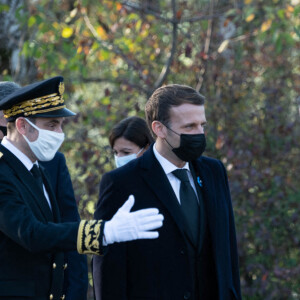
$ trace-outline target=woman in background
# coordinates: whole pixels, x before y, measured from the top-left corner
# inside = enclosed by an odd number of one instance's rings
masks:
[[[113,150],[115,159],[116,166],[120,167],[124,165],[130,161],[140,156],[147,150],[150,145],[154,141],[146,123],[142,118],[133,116],[124,119],[114,126],[109,136],[109,141],[110,145]]]

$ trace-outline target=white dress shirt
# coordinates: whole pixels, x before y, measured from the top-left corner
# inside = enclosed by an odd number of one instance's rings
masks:
[[[31,160],[22,152],[9,141],[6,136],[5,136],[2,141],[1,144],[15,156],[16,156],[27,169],[30,173],[30,171],[35,163],[38,167],[39,166],[37,161],[33,164]],[[44,194],[49,205],[50,209],[52,209],[50,199],[45,187],[43,183],[43,188]]]
[[[156,158],[162,167],[171,185],[178,200],[179,204],[181,203],[180,200],[180,186],[181,182],[172,172],[177,169],[180,169],[168,160],[161,155],[157,150],[156,147],[156,142],[153,147],[154,154]],[[192,187],[193,188],[198,200],[198,197],[196,189],[192,175],[189,166],[188,162],[186,162],[182,169],[186,169],[188,170],[187,174]]]

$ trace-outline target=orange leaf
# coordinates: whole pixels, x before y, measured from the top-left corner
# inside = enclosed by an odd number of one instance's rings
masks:
[[[117,11],[120,11],[122,8],[122,4],[120,3],[116,3],[116,7]]]
[[[218,137],[215,145],[216,149],[220,150],[222,148],[224,144],[224,142],[222,137]]]
[[[262,281],[266,281],[267,277],[267,274],[264,274],[262,277]]]
[[[264,32],[270,29],[272,22],[272,20],[270,19],[264,22],[263,23],[261,26],[261,31]]]
[[[255,18],[255,14],[251,13],[253,14],[251,14],[246,18],[246,22],[250,22]]]
[[[179,21],[181,18],[182,14],[182,10],[178,10],[176,13],[176,17]]]
[[[98,26],[97,28],[97,32],[101,39],[106,40],[108,37],[106,31],[104,30],[102,26]]]

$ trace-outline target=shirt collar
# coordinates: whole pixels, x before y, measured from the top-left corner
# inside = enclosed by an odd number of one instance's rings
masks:
[[[164,157],[157,151],[156,146],[156,142],[153,146],[153,148],[154,154],[156,158],[161,165],[163,169],[166,174],[167,175],[174,171],[175,170],[179,168]],[[188,162],[186,162],[182,169],[186,169],[190,171]]]
[[[1,144],[15,156],[21,161],[26,168],[30,171],[33,166],[33,164],[31,160],[22,152],[8,140],[6,136],[3,139]],[[37,164],[37,160],[35,163]]]

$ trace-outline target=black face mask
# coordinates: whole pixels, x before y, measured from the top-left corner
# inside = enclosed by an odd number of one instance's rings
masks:
[[[205,134],[179,134],[168,127],[166,126],[167,128],[173,132],[178,135],[180,135],[180,145],[178,148],[174,148],[167,142],[172,148],[172,150],[176,155],[179,158],[184,161],[192,161],[200,157],[205,150],[206,146],[206,141]]]
[[[3,135],[6,136],[7,134],[7,127],[5,126],[0,126],[0,131],[2,131]]]

